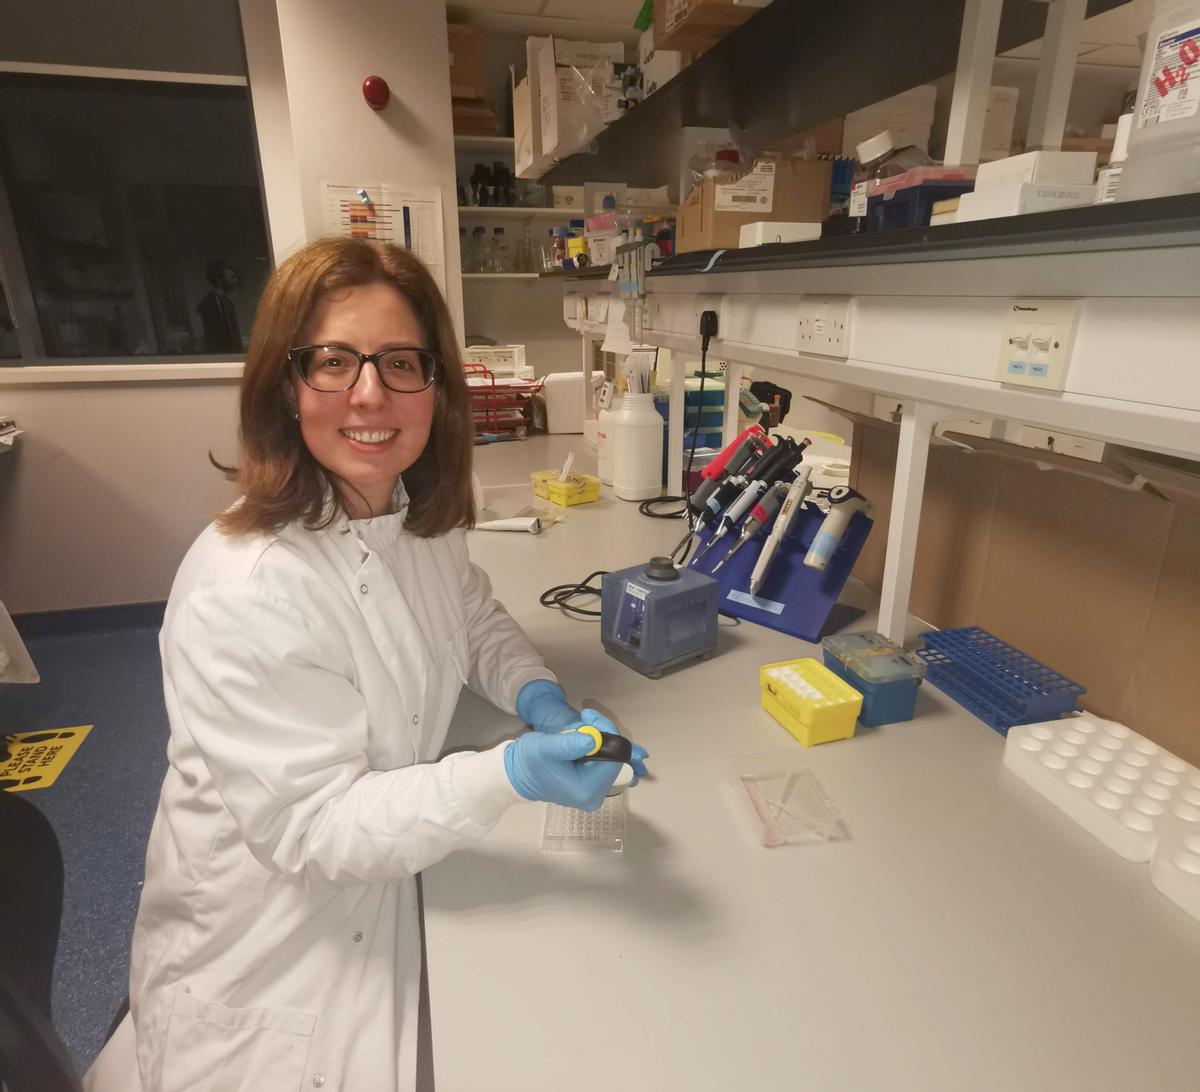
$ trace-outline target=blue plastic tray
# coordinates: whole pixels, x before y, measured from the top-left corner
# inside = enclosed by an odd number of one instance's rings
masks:
[[[1003,735],[1015,725],[1054,719],[1076,710],[1078,697],[1086,691],[1084,687],[979,627],[967,627],[921,634],[926,646],[916,654],[927,664],[929,681]]]

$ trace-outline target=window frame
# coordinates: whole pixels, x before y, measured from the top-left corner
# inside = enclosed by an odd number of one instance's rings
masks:
[[[0,387],[93,383],[240,379],[245,364],[238,355],[156,355],[83,358],[48,356],[4,179],[0,176],[0,279],[5,284],[10,312],[15,321],[20,357],[0,361]],[[184,84],[249,88],[249,77],[238,75],[64,65],[0,60],[0,74],[36,75],[169,84]],[[256,180],[263,205],[264,223],[269,223],[260,165]]]

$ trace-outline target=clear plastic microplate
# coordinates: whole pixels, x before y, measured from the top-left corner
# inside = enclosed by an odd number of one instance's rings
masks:
[[[834,840],[841,837],[842,830],[840,818],[835,806],[816,777],[806,764],[787,752],[737,757],[732,760],[736,779],[746,800],[756,829],[764,846],[772,847],[790,843]]]
[[[582,851],[618,853],[624,851],[625,793],[619,792],[605,798],[602,807],[594,813],[552,804],[547,804],[542,845],[543,851]]]

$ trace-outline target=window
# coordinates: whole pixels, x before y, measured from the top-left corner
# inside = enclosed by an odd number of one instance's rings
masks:
[[[17,236],[0,253],[20,255],[33,299],[46,359],[57,359],[241,355],[270,266],[248,92],[245,87],[53,76],[4,74],[0,76],[0,170]],[[17,355],[11,334],[3,334],[6,311],[0,311],[3,355]]]
[[[15,322],[10,311],[7,295],[2,280],[0,280],[0,360],[14,359],[20,356],[15,327]]]

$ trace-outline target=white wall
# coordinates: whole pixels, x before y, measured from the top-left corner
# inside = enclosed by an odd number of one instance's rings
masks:
[[[26,431],[12,452],[0,456],[0,598],[13,613],[165,600],[176,568],[190,543],[213,515],[234,500],[234,490],[208,462],[208,451],[227,465],[236,457],[236,382],[125,383],[0,388],[0,413],[13,416]]]

